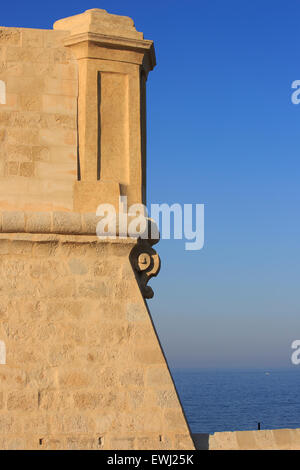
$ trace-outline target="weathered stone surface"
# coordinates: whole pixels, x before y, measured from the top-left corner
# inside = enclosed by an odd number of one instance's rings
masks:
[[[0,170],[0,208],[7,210],[24,210],[32,209],[38,211],[57,210],[73,210],[73,184],[77,177],[77,106],[78,88],[77,61],[63,44],[66,32],[0,27],[0,79],[6,84],[6,103],[0,105],[0,149],[2,160]],[[49,163],[47,169],[41,165],[45,162]],[[60,189],[56,181],[60,179]]]
[[[32,235],[3,235],[0,244],[3,248],[2,263],[6,276],[1,278],[0,292],[6,292],[1,297],[0,334],[7,346],[7,365],[0,367],[1,392],[0,397],[0,427],[9,439],[10,433],[26,433],[26,441],[18,434],[19,441],[0,441],[3,448],[22,446],[29,448],[75,448],[112,449],[135,448],[176,448],[179,434],[193,448],[185,420],[149,315],[133,272],[127,276],[131,287],[125,297],[111,296],[118,285],[123,285],[122,272],[135,241],[121,240],[117,243],[96,242],[94,237],[66,236]],[[130,332],[135,326],[143,325],[142,343]],[[98,276],[93,275],[99,251],[101,254],[101,269]],[[109,274],[115,264],[119,267],[112,278]],[[159,436],[167,433],[168,437],[161,441]],[[20,301],[16,301],[16,294],[22,295]],[[101,445],[97,434],[101,433]]]

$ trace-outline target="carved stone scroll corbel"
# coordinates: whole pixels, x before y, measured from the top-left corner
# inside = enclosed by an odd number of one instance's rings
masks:
[[[142,294],[144,298],[149,299],[153,297],[154,293],[151,287],[146,285],[150,279],[158,274],[160,269],[160,260],[159,256],[155,250],[150,246],[157,242],[157,240],[142,239],[140,238],[135,246],[132,250],[130,254],[130,260],[133,268],[136,274]]]

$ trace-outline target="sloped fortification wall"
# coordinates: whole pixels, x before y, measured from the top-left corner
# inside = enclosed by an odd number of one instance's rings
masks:
[[[144,298],[153,294],[145,282],[159,271],[159,259],[149,240],[143,240],[143,251],[139,252],[136,240],[129,238],[104,241],[96,237],[95,211],[100,201],[114,204],[121,194],[129,195],[131,202],[142,203],[145,191],[145,85],[148,72],[156,65],[153,41],[144,40],[142,33],[137,32],[131,19],[109,14],[103,10],[93,9],[75,17],[57,22],[57,31],[30,30],[15,28],[0,28],[0,339],[0,449],[192,449],[194,445]],[[109,96],[121,96],[127,111],[112,120]],[[104,74],[116,73],[124,78],[110,82]],[[119,127],[124,125],[124,139],[118,140]],[[124,166],[129,177],[123,182]],[[114,112],[118,110],[114,97]]]
[[[0,27],[0,79],[6,88],[2,94],[6,97],[0,104],[0,209],[51,210],[73,210],[73,185],[77,177],[77,112],[78,80],[77,61],[73,58],[70,50],[62,44],[68,32]]]
[[[142,296],[129,260],[129,255],[135,243],[131,241],[101,242],[94,237],[2,234],[0,241],[0,339],[5,342],[7,351],[7,365],[0,365],[0,448],[53,449],[57,448],[126,449],[172,449],[193,448],[185,420],[144,300]]]

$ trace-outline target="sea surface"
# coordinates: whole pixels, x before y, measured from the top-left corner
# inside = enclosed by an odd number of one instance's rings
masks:
[[[172,373],[188,422],[193,433],[211,433],[219,431],[250,430],[258,429],[258,422],[261,422],[261,429],[289,428],[300,428],[300,366],[291,369],[281,370],[189,370],[173,369]]]

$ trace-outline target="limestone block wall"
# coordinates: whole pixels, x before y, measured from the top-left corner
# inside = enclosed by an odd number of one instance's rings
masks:
[[[128,257],[136,242],[130,239],[106,242],[90,236],[1,233],[0,238],[0,338],[6,345],[6,365],[0,365],[0,449],[190,449],[194,448],[179,400],[145,302],[142,296]]]
[[[71,50],[64,47],[63,42],[68,32],[60,31],[0,27],[0,82],[1,86],[0,113],[0,210],[73,210],[73,185],[77,177],[77,110],[78,82],[77,61],[73,58]]]

